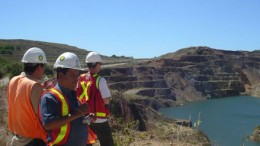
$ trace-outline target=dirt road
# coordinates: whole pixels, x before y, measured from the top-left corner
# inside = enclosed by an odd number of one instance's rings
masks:
[[[9,77],[7,76],[1,79],[0,80],[0,86],[4,86],[8,85],[9,81]]]

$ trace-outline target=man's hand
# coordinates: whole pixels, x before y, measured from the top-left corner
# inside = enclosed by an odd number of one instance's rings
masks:
[[[65,124],[69,123],[74,120],[83,116],[89,111],[89,108],[87,103],[83,103],[83,104],[79,106],[79,108],[75,110],[75,113],[67,115],[68,116],[64,116],[56,120],[54,120],[45,125],[44,126],[45,130],[48,131],[55,130],[53,129],[58,128],[64,125]]]
[[[81,117],[82,116],[87,113],[89,112],[89,107],[87,103],[84,103],[80,105],[78,109],[75,110],[79,113],[80,113]]]

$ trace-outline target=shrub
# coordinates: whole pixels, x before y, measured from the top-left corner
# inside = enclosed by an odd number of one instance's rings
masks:
[[[10,80],[11,78],[18,75],[22,72],[23,68],[22,64],[20,63],[15,63],[13,64],[12,64],[8,66],[7,67],[9,75]]]
[[[3,73],[0,69],[0,78],[2,78],[4,74]]]
[[[111,125],[113,133],[114,145],[117,146],[127,146],[131,143],[135,141],[135,138],[137,133],[135,132],[138,128],[139,121],[126,122],[121,118],[116,118],[112,116],[111,119]]]
[[[50,77],[54,76],[53,69],[53,68],[48,65],[45,65],[45,71],[44,69],[45,76],[46,74],[49,78]]]
[[[10,45],[4,45],[0,46],[0,54],[11,54],[12,56],[14,49],[14,47]]]

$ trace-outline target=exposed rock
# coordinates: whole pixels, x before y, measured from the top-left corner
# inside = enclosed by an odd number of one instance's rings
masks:
[[[259,96],[260,68],[260,53],[256,52],[229,51],[217,50],[206,47],[194,47],[181,50],[173,54],[169,54],[151,61],[143,62],[138,62],[138,64],[134,64],[129,67],[111,68],[103,70],[105,78],[107,78],[110,88],[117,91],[120,95],[115,101],[117,106],[117,111],[122,111],[118,114],[126,120],[135,120],[139,121],[138,129],[142,131],[154,129],[154,124],[158,122],[162,117],[157,111],[160,107],[169,106],[174,106],[188,101],[203,100],[209,98],[215,98],[245,94]],[[176,123],[183,124],[185,121],[172,120],[171,122]],[[189,126],[192,124],[186,121],[185,125]]]
[[[260,126],[258,126],[253,130],[253,134],[248,138],[253,141],[260,142]]]
[[[163,100],[166,99],[170,99],[178,103],[182,103],[188,101],[200,100],[210,98],[214,98],[230,96],[236,96],[245,93],[252,95],[259,95],[255,93],[259,87],[255,86],[260,82],[260,52],[234,51],[229,51],[212,49],[208,47],[192,47],[180,50],[175,53],[168,54],[154,60],[145,62],[138,62],[138,64],[134,64],[129,67],[113,68],[105,69],[102,71],[107,79],[110,87],[112,89],[118,90],[125,93],[125,95],[135,95],[139,96],[159,98]]]
[[[158,104],[155,100],[149,99],[151,100],[143,100],[139,99],[135,100],[126,100],[123,98],[117,97],[119,98],[113,99],[112,103],[112,111],[115,115],[119,117],[123,117],[124,121],[128,122],[133,121],[138,121],[139,123],[138,128],[140,131],[144,131],[154,126],[154,121],[155,121],[163,118],[160,113],[153,109],[158,109],[159,105]]]

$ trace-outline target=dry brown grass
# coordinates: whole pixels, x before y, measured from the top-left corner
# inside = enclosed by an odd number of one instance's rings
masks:
[[[122,121],[118,123],[117,124],[116,122],[117,126],[112,124],[113,134],[115,145],[116,146],[211,146],[211,144],[209,140],[205,134],[200,131],[193,129],[189,127],[185,127],[177,125],[174,123],[163,121],[155,121],[155,124],[152,129],[151,129],[147,131],[138,131],[136,126],[137,126],[135,122],[121,123]],[[115,118],[113,122],[117,121],[117,123],[119,119],[115,120]]]
[[[11,138],[11,135],[9,131],[8,132],[7,123],[7,88],[5,85],[4,87],[0,87],[0,145],[2,146],[6,145],[7,141]]]

